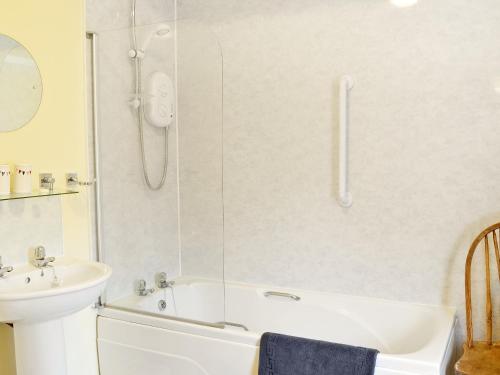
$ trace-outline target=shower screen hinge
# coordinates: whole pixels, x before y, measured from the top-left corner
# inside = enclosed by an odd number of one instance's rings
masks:
[[[99,296],[97,302],[92,306],[96,309],[99,309],[104,307],[104,303],[103,305],[101,296]]]

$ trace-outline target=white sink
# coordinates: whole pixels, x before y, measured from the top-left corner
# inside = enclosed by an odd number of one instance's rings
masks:
[[[40,322],[66,316],[76,312],[96,302],[98,297],[102,293],[111,274],[111,269],[103,263],[86,262],[61,258],[55,261],[52,267],[44,268],[43,271],[30,265],[25,265],[17,268],[4,278],[0,278],[0,322],[8,323],[27,322]]]
[[[70,259],[61,258],[52,263],[53,267],[47,267],[42,270],[30,265],[24,265],[15,267],[14,271],[0,279],[0,322],[7,323],[13,323],[14,329],[17,375],[66,375],[66,368],[64,336],[62,318],[86,308],[96,301],[102,293],[111,274],[111,268],[102,263],[88,262]]]

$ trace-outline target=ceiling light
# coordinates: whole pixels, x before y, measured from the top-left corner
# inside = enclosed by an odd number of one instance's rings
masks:
[[[392,4],[397,7],[408,7],[416,5],[418,2],[418,0],[390,0],[391,4]]]

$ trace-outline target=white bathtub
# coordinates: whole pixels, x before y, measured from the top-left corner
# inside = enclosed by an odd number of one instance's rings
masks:
[[[454,351],[455,310],[448,307],[429,306],[350,296],[235,283],[225,283],[226,306],[224,320],[224,293],[220,283],[196,279],[177,280],[173,292],[176,304],[172,302],[172,290],[162,290],[146,297],[134,296],[115,302],[124,309],[106,307],[101,310],[98,319],[98,340],[101,375],[137,375],[150,374],[173,375],[257,375],[258,347],[261,334],[267,331],[379,349],[375,375],[413,374],[438,375],[451,373]],[[214,323],[223,320],[244,325],[249,329],[233,327],[219,328],[165,318],[162,315],[175,315],[176,311],[180,317]],[[299,296],[300,300],[285,297],[265,296],[266,291],[277,291]],[[167,309],[161,312],[157,306],[160,299],[167,300]],[[127,309],[147,310],[151,315],[136,313]]]

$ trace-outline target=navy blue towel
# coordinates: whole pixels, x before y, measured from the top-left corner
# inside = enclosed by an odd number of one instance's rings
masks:
[[[264,333],[260,342],[259,375],[373,375],[378,351],[371,349],[289,336],[271,333]]]

